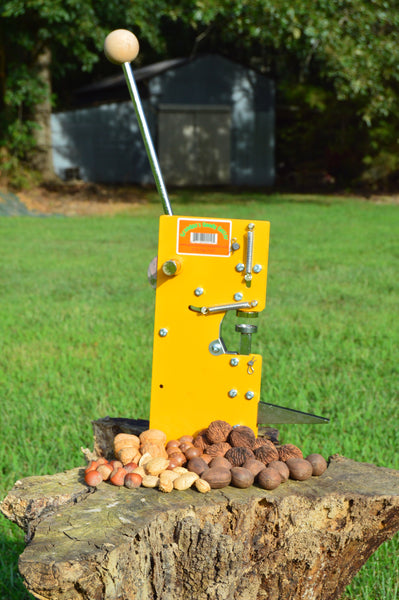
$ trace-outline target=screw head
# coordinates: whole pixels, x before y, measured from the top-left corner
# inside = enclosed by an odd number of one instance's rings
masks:
[[[199,287],[194,290],[194,292],[195,296],[199,297],[200,296],[204,293],[204,289],[201,287]]]
[[[255,395],[253,391],[247,391],[245,395],[245,397],[248,401],[249,400],[253,399]]]
[[[233,297],[235,301],[238,301],[242,300],[243,296],[244,295],[240,292],[236,293],[235,293]]]
[[[256,273],[257,273],[261,272],[262,268],[262,265],[259,264],[255,264],[253,268],[253,272]]]
[[[244,271],[245,267],[246,266],[242,263],[238,263],[235,268],[237,272],[241,272]]]
[[[249,223],[248,226],[247,225],[249,231],[251,231],[255,228],[255,224],[253,223]]]
[[[233,367],[238,365],[239,363],[239,359],[235,357],[232,357],[230,361],[230,365],[233,366]]]
[[[235,398],[237,396],[238,392],[236,389],[231,389],[230,391],[229,389],[228,396],[231,398]]]
[[[209,346],[209,350],[211,354],[216,356],[222,354],[223,352],[223,347],[220,341],[216,340],[216,341],[211,342]]]
[[[166,337],[168,333],[168,330],[165,328],[161,328],[159,331],[159,336],[162,337]]]
[[[240,249],[240,244],[237,242],[233,242],[231,248],[234,251],[236,251]]]

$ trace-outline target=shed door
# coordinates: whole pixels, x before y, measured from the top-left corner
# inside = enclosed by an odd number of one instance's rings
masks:
[[[159,114],[158,149],[161,167],[166,183],[174,185],[205,185],[226,184],[230,183],[230,137],[231,123],[230,106],[161,105]]]

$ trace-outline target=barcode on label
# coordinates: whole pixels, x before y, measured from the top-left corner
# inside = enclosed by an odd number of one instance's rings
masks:
[[[215,233],[207,233],[191,232],[190,238],[190,242],[194,244],[217,244],[218,239],[218,235]]]

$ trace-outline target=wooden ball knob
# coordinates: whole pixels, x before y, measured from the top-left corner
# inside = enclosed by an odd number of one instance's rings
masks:
[[[121,64],[133,61],[137,56],[139,52],[139,43],[135,35],[130,31],[122,29],[112,31],[107,36],[104,43],[104,52],[109,61],[116,64]]]

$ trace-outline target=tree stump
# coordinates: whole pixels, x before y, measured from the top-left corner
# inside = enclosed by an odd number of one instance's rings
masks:
[[[336,455],[329,459],[328,469],[322,476],[302,482],[289,481],[270,492],[254,486],[244,490],[228,487],[202,494],[194,490],[164,494],[158,490],[141,488],[132,490],[103,483],[96,489],[88,488],[83,480],[84,468],[78,468],[55,475],[27,478],[17,482],[1,505],[2,513],[27,531],[27,546],[19,560],[19,568],[28,589],[36,598],[50,600],[235,600],[337,600],[355,574],[377,548],[399,530],[399,472],[352,460]],[[94,443],[103,453],[107,453],[106,435]]]

